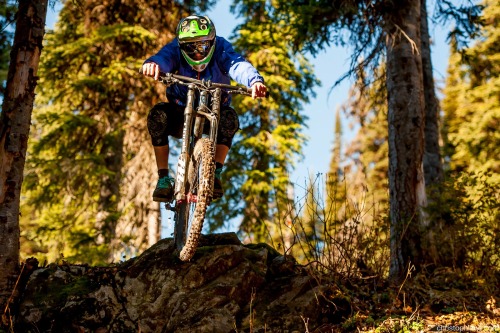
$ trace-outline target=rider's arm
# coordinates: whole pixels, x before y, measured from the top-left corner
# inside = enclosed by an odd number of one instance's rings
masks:
[[[173,73],[179,66],[180,59],[179,58],[178,43],[176,38],[175,40],[162,47],[159,52],[144,61],[144,64],[153,62],[159,66],[160,71],[167,73]]]
[[[217,41],[218,47],[221,47],[221,52],[218,61],[220,66],[232,79],[241,84],[250,87],[257,82],[264,82],[264,80],[255,67],[254,67],[239,54],[235,52],[231,44],[225,39],[221,37],[217,37]]]

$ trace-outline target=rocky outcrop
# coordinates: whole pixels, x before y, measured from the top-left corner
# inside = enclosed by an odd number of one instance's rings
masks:
[[[310,276],[289,257],[284,257],[265,244],[243,246],[234,233],[203,236],[199,248],[191,261],[186,263],[177,258],[172,239],[163,239],[138,257],[111,267],[95,267],[71,265],[52,265],[34,270],[22,295],[16,327],[19,332],[230,332],[312,332],[323,325],[338,322],[350,313],[349,302],[332,302],[328,284],[319,284],[316,279]]]

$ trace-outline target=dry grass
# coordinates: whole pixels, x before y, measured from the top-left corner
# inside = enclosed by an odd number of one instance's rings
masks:
[[[311,331],[309,319],[303,318],[305,332],[422,332],[439,331],[500,332],[500,310],[496,307],[500,300],[500,271],[498,267],[489,265],[489,269],[476,269],[486,262],[491,263],[498,259],[498,253],[491,251],[490,244],[482,243],[479,235],[475,236],[471,256],[462,267],[434,267],[430,272],[409,270],[404,283],[398,286],[389,285],[387,278],[389,267],[389,224],[386,207],[380,207],[366,195],[348,196],[349,186],[345,185],[327,194],[323,186],[326,182],[317,178],[304,187],[304,196],[291,198],[286,202],[279,205],[277,229],[268,228],[272,243],[285,254],[295,257],[320,284],[330,283],[333,294],[349,301],[352,309],[350,315],[343,318],[341,323],[328,323]],[[475,214],[485,216],[497,214],[498,205],[489,204],[490,211],[475,210]],[[466,223],[457,221],[456,226],[472,229],[471,220]],[[475,253],[482,253],[481,262],[475,263]],[[478,219],[478,226],[485,227],[485,219]],[[457,216],[471,217],[472,213],[465,213]],[[453,202],[447,202],[454,209]],[[488,196],[483,199],[488,203]],[[459,205],[462,198],[457,198]],[[491,258],[484,257],[491,253]]]

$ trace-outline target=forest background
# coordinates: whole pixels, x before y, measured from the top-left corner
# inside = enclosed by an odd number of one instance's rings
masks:
[[[233,43],[265,75],[269,86],[275,88],[271,100],[256,102],[242,98],[234,100],[240,112],[242,129],[227,164],[226,175],[231,179],[225,199],[212,209],[206,231],[213,232],[240,218],[240,237],[248,242],[268,242],[281,251],[294,255],[301,263],[314,263],[319,269],[350,276],[362,274],[386,276],[389,267],[389,230],[398,226],[389,221],[386,87],[390,93],[400,88],[390,81],[385,86],[383,61],[357,66],[355,81],[345,81],[328,99],[324,95],[313,108],[310,103],[321,79],[327,92],[344,70],[331,74],[332,61],[341,63],[347,56],[325,54],[328,70],[313,70],[308,54],[296,53],[293,49],[294,40],[287,40],[288,22],[272,21],[264,2],[237,1],[233,10],[241,17]],[[96,5],[89,1],[82,8],[69,3],[60,11],[61,18],[55,30],[47,33],[43,50],[21,204],[21,253],[23,258],[34,255],[42,261],[70,260],[95,264],[124,260],[140,253],[161,238],[160,207],[149,200],[154,182],[150,176],[155,173],[153,160],[144,121],[149,106],[160,100],[164,88],[136,74],[142,60],[172,38],[179,17],[194,10],[203,11],[215,3],[169,2],[158,7],[142,3]],[[498,279],[498,4],[485,0],[484,25],[479,36],[473,28],[462,36],[456,34],[447,44],[452,51],[439,115],[443,180],[428,188],[429,203],[418,230],[433,236],[427,249],[430,254],[439,247],[439,255],[431,265],[464,269],[484,278]],[[298,155],[318,156],[314,171],[306,166],[298,176],[292,171]],[[320,119],[322,130],[310,124],[314,139],[306,146],[307,118]],[[341,106],[329,107],[348,82],[352,84]],[[343,134],[349,122],[355,124],[348,141]],[[422,244],[409,242],[410,250],[421,251]],[[303,185],[294,177],[307,177]],[[463,15],[462,19],[474,19],[474,15]],[[406,145],[416,140],[410,134]],[[464,40],[473,46],[464,49]],[[291,21],[298,19],[289,11]],[[303,149],[314,147],[314,153]],[[328,161],[328,169],[320,169]]]
[[[297,156],[296,166],[290,173],[290,179],[294,185],[294,195],[299,198],[304,198],[307,192],[308,183],[318,175],[325,175],[329,172],[335,137],[334,131],[336,111],[342,108],[343,104],[348,98],[350,88],[354,82],[352,77],[348,77],[337,84],[337,80],[349,71],[351,47],[345,46],[332,45],[312,56],[308,51],[307,56],[314,69],[314,74],[321,83],[314,88],[314,93],[304,108],[304,112],[308,118],[303,132],[307,139],[302,149],[302,157]],[[431,19],[429,23],[430,27],[433,69],[438,95],[444,86],[449,55],[449,27],[444,26]],[[231,0],[221,0],[216,2],[215,6],[206,13],[215,23],[218,34],[227,39],[234,38],[235,29],[243,20],[231,12]],[[342,132],[342,142],[346,144],[354,139],[355,131],[359,128],[341,112]],[[171,234],[172,222],[167,219],[171,218],[171,212],[162,209],[162,236],[167,236]],[[221,227],[220,231],[237,231],[239,219]],[[48,15],[47,27],[51,27],[56,21],[57,8]],[[430,2],[429,7],[436,5]]]

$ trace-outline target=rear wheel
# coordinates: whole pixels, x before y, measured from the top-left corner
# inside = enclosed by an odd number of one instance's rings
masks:
[[[184,202],[178,204],[176,208],[176,214],[174,236],[177,249],[180,251],[179,258],[183,261],[188,261],[192,258],[196,251],[201,233],[207,208],[212,198],[213,185],[214,179],[215,163],[214,159],[215,151],[214,143],[208,139],[202,138],[196,143],[192,157],[189,163],[188,174],[188,183],[187,185],[188,193]]]

